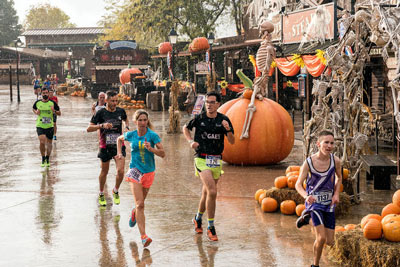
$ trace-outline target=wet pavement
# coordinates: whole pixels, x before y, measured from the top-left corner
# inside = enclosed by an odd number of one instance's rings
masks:
[[[211,243],[204,235],[195,235],[191,221],[196,211],[201,191],[201,181],[194,176],[192,152],[182,134],[168,134],[168,112],[150,112],[151,119],[162,140],[166,153],[165,159],[156,158],[156,178],[145,203],[146,229],[153,242],[148,249],[143,249],[137,227],[130,229],[128,222],[133,202],[128,183],[124,182],[120,187],[121,205],[112,205],[111,193],[115,179],[115,163],[111,164],[106,190],[108,204],[107,208],[99,208],[97,203],[99,166],[97,155],[97,134],[85,132],[91,116],[91,98],[58,96],[62,114],[58,119],[58,131],[51,158],[51,167],[47,170],[40,167],[41,160],[32,107],[35,99],[31,86],[21,86],[21,103],[17,105],[15,90],[13,104],[9,103],[9,86],[0,85],[0,124],[2,131],[0,138],[0,266],[210,266],[309,266],[312,262],[312,245],[314,238],[308,226],[298,231],[295,227],[296,216],[286,216],[279,213],[263,214],[253,198],[256,189],[273,187],[274,178],[282,174],[288,165],[300,164],[302,160],[301,133],[301,120],[295,120],[296,135],[295,146],[290,156],[278,165],[247,167],[224,165],[225,174],[218,184],[218,194],[215,224],[220,241]],[[338,224],[358,223],[361,217],[370,212],[379,212],[390,199],[391,191],[374,191],[364,181],[363,186],[363,205],[352,207],[350,216],[338,219]],[[329,260],[324,252],[320,266],[338,266]],[[128,115],[131,122],[134,110],[129,110]],[[181,120],[182,124],[190,118],[186,114]],[[130,165],[128,156],[125,169]]]

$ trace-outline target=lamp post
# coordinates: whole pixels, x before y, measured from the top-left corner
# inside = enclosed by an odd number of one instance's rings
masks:
[[[171,69],[172,75],[174,78],[174,46],[177,42],[177,39],[178,35],[174,28],[175,27],[173,27],[170,32],[168,36],[169,38],[169,40],[172,46],[172,50],[171,65]]]
[[[215,88],[215,86],[213,76],[213,68],[212,51],[212,46],[214,42],[215,38],[214,33],[212,32],[210,32],[207,38],[210,46],[209,53],[210,70],[211,84],[211,89],[214,90]]]
[[[20,96],[19,76],[19,56],[18,47],[21,46],[22,42],[19,37],[18,39],[14,41],[14,43],[16,50],[16,64],[17,82],[17,101],[19,102],[21,101]]]
[[[72,75],[71,70],[71,60],[73,53],[71,47],[69,47],[68,50],[68,71],[67,78],[72,78],[71,73]]]

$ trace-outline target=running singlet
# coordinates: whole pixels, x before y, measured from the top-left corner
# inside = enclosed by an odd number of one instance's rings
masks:
[[[306,185],[306,189],[307,195],[313,195],[316,201],[311,205],[306,202],[306,210],[321,210],[327,212],[333,212],[335,208],[333,204],[331,207],[332,197],[334,192],[335,180],[335,163],[334,156],[332,153],[330,156],[330,165],[328,169],[324,172],[318,172],[314,167],[312,163],[311,157],[307,157],[307,162],[310,170],[311,176],[307,178]]]
[[[97,100],[95,107],[95,113],[96,113],[101,109],[105,108],[106,106],[106,104],[102,105],[99,105],[99,103]]]
[[[40,88],[41,87],[40,82],[40,80],[36,79],[34,81],[34,89]]]
[[[122,121],[127,119],[126,113],[124,109],[117,107],[116,108],[115,112],[111,112],[104,108],[98,111],[92,118],[90,122],[96,124],[111,123],[113,127],[110,129],[100,129],[100,134],[99,147],[101,148],[112,147],[116,147],[117,143],[117,139],[122,133]]]
[[[33,109],[38,110],[40,110],[40,114],[38,116],[36,123],[36,127],[46,129],[54,127],[53,117],[53,113],[51,109],[52,105],[53,106],[55,111],[59,111],[59,106],[54,102],[50,100],[46,102],[41,101],[43,100],[38,100],[33,104]]]
[[[227,121],[233,133],[233,128],[231,123],[228,117],[218,112],[216,118],[211,118],[207,117],[206,112],[202,112],[201,114],[197,115],[191,120],[187,123],[186,127],[191,131],[195,127],[194,141],[199,143],[199,146],[196,150],[195,156],[200,157],[204,157],[205,154],[210,155],[221,155],[224,149],[224,135],[227,135],[227,132],[225,128],[222,124],[223,119]]]
[[[161,140],[157,133],[148,128],[147,129],[147,133],[143,136],[138,136],[137,130],[124,133],[124,140],[131,142],[131,156],[130,169],[137,168],[140,172],[145,173],[153,172],[155,169],[154,153],[149,152],[144,146],[145,141],[149,142],[154,149],[156,143],[160,143]]]

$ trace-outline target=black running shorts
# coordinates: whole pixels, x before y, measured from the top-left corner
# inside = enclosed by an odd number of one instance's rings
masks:
[[[36,127],[38,136],[42,135],[46,135],[47,138],[51,140],[53,139],[54,132],[54,128],[53,127],[45,129],[44,128]]]
[[[100,148],[98,155],[98,158],[100,158],[102,162],[107,162],[109,161],[117,155],[117,147],[115,146],[109,146],[105,148]],[[125,158],[126,154],[126,147],[124,146],[122,146],[122,154]]]

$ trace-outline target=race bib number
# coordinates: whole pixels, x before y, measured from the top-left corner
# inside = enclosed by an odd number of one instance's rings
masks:
[[[137,168],[133,168],[131,169],[126,173],[126,177],[130,178],[140,183],[141,180],[144,174],[140,172]]]
[[[42,117],[42,123],[45,124],[50,124],[51,122],[51,118],[49,117]]]
[[[324,205],[328,205],[331,204],[332,196],[333,195],[332,192],[316,192],[318,193],[314,193],[313,195],[316,200],[316,204],[317,203]]]
[[[113,133],[109,134],[106,134],[106,144],[109,145],[115,145],[117,144],[117,140],[119,136],[119,134],[117,133]]]
[[[212,155],[207,155],[206,158],[206,165],[209,167],[213,167],[211,168],[217,167],[221,166],[220,165],[221,156],[220,155],[216,156]]]

